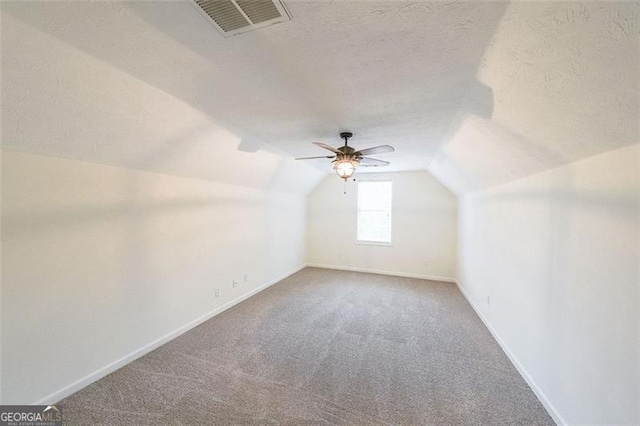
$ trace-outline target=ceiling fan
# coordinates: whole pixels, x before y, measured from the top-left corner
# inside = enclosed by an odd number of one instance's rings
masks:
[[[381,145],[356,151],[356,150],[348,145],[348,140],[354,135],[350,132],[342,132],[339,137],[344,139],[344,146],[334,148],[326,144],[318,142],[313,143],[336,154],[332,156],[320,156],[296,158],[296,160],[318,159],[323,158],[333,159],[332,163],[334,169],[339,177],[346,180],[352,176],[357,166],[370,167],[381,167],[389,165],[389,162],[367,157],[364,155],[387,153],[396,151],[391,145]]]

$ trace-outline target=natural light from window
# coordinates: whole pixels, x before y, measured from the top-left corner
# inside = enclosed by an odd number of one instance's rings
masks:
[[[392,181],[358,181],[357,228],[357,242],[391,244],[391,235],[392,193]]]

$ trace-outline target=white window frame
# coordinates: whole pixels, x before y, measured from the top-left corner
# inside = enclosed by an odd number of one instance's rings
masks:
[[[355,244],[379,246],[392,247],[393,245],[393,238],[394,220],[395,216],[394,211],[394,187],[392,179],[358,179],[356,184],[374,182],[378,183],[387,182],[391,183],[391,206],[390,213],[391,217],[390,222],[390,237],[389,242],[370,241],[364,240],[359,240],[358,237],[359,202],[359,187],[357,184],[356,201],[355,228]]]

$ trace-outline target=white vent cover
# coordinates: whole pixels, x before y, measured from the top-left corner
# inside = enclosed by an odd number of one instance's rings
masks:
[[[195,6],[207,19],[211,23],[220,31],[223,36],[228,37],[290,20],[291,18],[284,6],[279,0],[191,0]]]

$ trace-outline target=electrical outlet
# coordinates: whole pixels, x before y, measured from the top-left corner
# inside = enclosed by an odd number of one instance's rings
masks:
[[[217,298],[220,296],[220,291],[219,289],[215,289],[214,293],[214,297]]]
[[[487,295],[487,305],[490,305],[491,300],[489,295],[488,297]]]
[[[244,282],[247,282],[247,276],[245,273],[243,277]]]
[[[232,286],[234,289],[237,285],[237,283],[234,279],[232,282]]]

